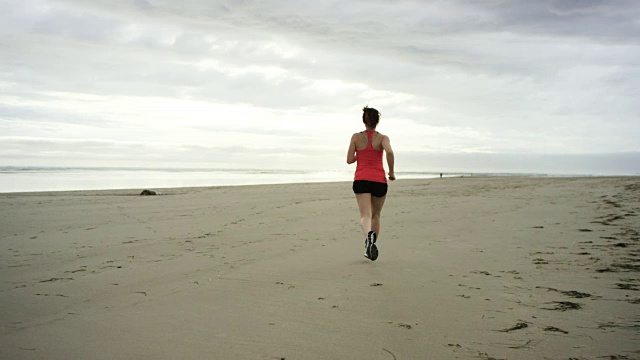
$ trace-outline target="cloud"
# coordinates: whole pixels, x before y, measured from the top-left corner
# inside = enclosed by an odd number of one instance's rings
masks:
[[[480,174],[481,173],[545,174],[552,175],[605,175],[609,174],[624,175],[640,175],[640,152],[580,154],[532,154],[502,153],[498,154],[476,153],[472,154],[432,153],[410,152],[403,154],[406,161],[421,165],[412,168],[412,170],[431,172]]]
[[[137,141],[119,141],[99,139],[69,139],[34,137],[4,136],[3,146],[0,150],[0,157],[6,165],[22,165],[26,161],[35,166],[50,166],[54,164],[61,166],[107,166],[115,164],[119,166],[162,167],[253,168],[293,169],[297,168],[310,169],[306,166],[310,160],[318,165],[329,166],[336,161],[337,153],[331,150],[294,146],[285,147],[275,144],[270,147],[259,147],[248,145],[200,145],[173,143],[158,143],[150,139],[141,139]]]
[[[93,138],[101,141],[128,142],[146,137],[161,159],[195,156],[194,152],[172,152],[167,144],[183,149],[216,141],[227,150],[245,146],[282,151],[266,153],[284,164],[308,147],[316,162],[341,161],[345,138],[361,127],[359,109],[367,103],[380,109],[384,115],[380,130],[392,136],[398,152],[503,153],[581,153],[638,151],[640,104],[634,99],[640,82],[640,45],[638,41],[640,5],[632,1],[459,1],[284,1],[280,2],[188,0],[179,4],[166,0],[135,0],[118,2],[25,0],[18,2],[0,1],[0,125],[2,137],[68,139]],[[101,148],[80,142],[88,154]],[[325,161],[318,154],[336,149]],[[233,160],[249,164],[240,155]],[[33,151],[32,160],[44,153]]]
[[[616,7],[622,7],[633,6],[633,2],[627,1],[586,0],[547,0],[547,6],[550,12],[557,15],[565,16],[577,14],[587,14],[607,12],[608,13],[614,12],[615,14],[620,12],[616,11]]]

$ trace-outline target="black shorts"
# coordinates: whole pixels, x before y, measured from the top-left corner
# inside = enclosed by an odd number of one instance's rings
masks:
[[[372,196],[379,197],[383,197],[387,194],[388,186],[386,183],[375,182],[366,180],[357,180],[353,182],[353,192],[357,194],[364,193],[371,193]]]

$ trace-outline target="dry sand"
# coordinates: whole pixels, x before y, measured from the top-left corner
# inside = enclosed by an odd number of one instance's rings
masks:
[[[140,197],[138,190],[0,194],[0,359],[176,359],[181,358],[246,359],[639,359],[640,351],[640,178],[454,178],[392,182],[383,214],[383,230],[379,240],[380,258],[375,263],[365,259],[356,203],[348,183],[306,184],[238,187],[164,189],[165,195]]]

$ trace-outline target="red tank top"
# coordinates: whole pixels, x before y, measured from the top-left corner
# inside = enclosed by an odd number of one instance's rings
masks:
[[[373,134],[377,132],[375,130],[366,130],[368,141],[366,149],[356,150],[356,157],[357,163],[354,180],[366,180],[375,182],[386,183],[386,177],[382,159],[383,155],[383,150],[377,150],[372,147],[372,140]]]

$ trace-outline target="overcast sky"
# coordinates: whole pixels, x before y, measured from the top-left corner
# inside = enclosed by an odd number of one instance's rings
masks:
[[[202,167],[346,170],[346,152],[351,133],[362,130],[361,109],[367,104],[383,113],[378,130],[390,136],[400,171],[509,171],[603,173],[640,173],[640,1],[603,0],[444,0],[440,1],[398,0],[335,1],[167,0],[0,0],[0,165]]]

